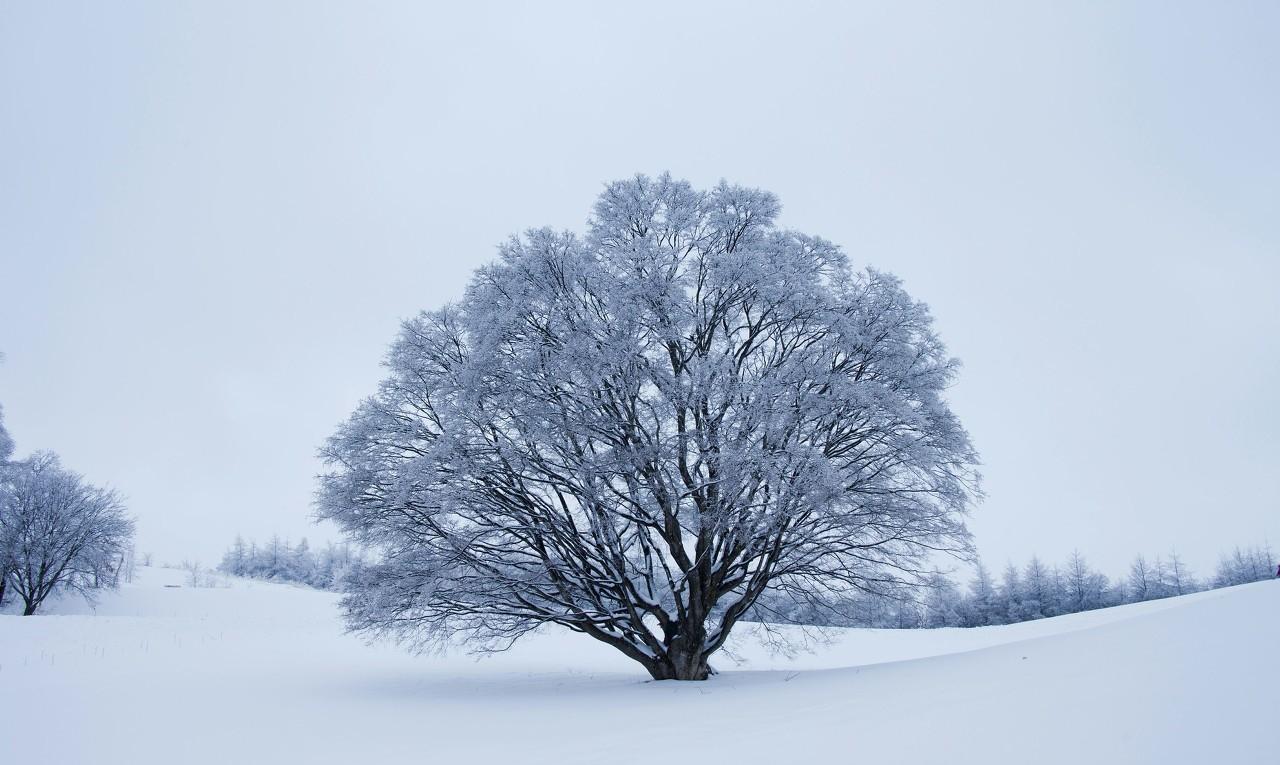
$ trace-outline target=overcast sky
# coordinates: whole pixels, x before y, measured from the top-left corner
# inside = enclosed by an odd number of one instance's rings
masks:
[[[781,224],[839,242],[857,263],[894,272],[935,311],[939,332],[966,365],[951,399],[983,455],[987,499],[971,518],[979,549],[994,568],[1036,553],[1055,562],[1076,548],[1114,574],[1136,553],[1178,549],[1205,574],[1224,547],[1280,538],[1280,3],[918,4],[650,3],[560,5],[554,10],[475,4],[165,3],[3,3],[0,7],[0,352],[0,401],[20,454],[50,448],[91,479],[120,489],[137,518],[139,545],[163,560],[215,562],[234,535],[331,538],[310,522],[317,446],[381,379],[380,360],[401,319],[460,297],[470,275],[508,234],[542,224],[579,230],[604,181],[667,170],[702,187],[722,179],[773,190],[784,204]]]

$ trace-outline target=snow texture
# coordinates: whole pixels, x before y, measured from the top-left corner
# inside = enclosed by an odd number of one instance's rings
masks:
[[[135,582],[103,596],[95,610],[74,596],[48,602],[45,616],[0,615],[0,734],[5,762],[80,763],[312,763],[395,762],[650,763],[671,755],[716,762],[1181,763],[1262,761],[1278,742],[1270,700],[1280,679],[1275,640],[1280,631],[1280,582],[1267,582],[1001,627],[927,630],[837,630],[829,643],[789,658],[764,651],[755,625],[743,625],[728,647],[741,663],[720,655],[720,674],[703,683],[648,682],[638,666],[604,644],[547,628],[502,654],[479,660],[463,653],[415,657],[389,645],[367,646],[342,631],[333,593],[233,578],[230,588],[187,588],[181,570],[141,568]]]

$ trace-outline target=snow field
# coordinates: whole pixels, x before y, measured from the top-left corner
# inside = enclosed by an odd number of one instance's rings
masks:
[[[316,763],[393,762],[648,763],[672,757],[716,762],[1059,763],[1202,763],[1256,760],[1280,748],[1271,699],[1280,689],[1280,582],[1268,582],[1010,626],[960,630],[832,630],[793,656],[772,655],[749,624],[715,663],[721,673],[706,683],[649,682],[639,666],[590,638],[553,631],[535,635],[503,653],[479,659],[463,653],[419,656],[343,634],[333,594],[241,579],[224,588],[165,587],[183,582],[180,570],[140,569],[137,581],[103,597],[95,610],[72,598],[52,604],[42,617],[0,617],[0,762],[87,763]]]

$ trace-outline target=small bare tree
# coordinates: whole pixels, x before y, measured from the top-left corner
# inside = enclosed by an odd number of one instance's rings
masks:
[[[181,563],[181,568],[186,574],[186,583],[188,587],[195,588],[203,586],[202,579],[203,569],[199,561],[185,560]]]
[[[117,583],[120,576],[127,583],[133,583],[136,570],[136,550],[134,544],[130,542],[123,552],[117,570]]]
[[[38,453],[29,459],[7,465],[4,471],[4,490],[0,492],[0,536],[9,555],[9,584],[24,601],[24,615],[32,615],[50,594],[60,587],[87,594],[87,590],[101,585],[112,561],[117,561],[133,533],[133,523],[125,514],[123,504],[116,493],[89,485],[77,474],[62,468],[56,456],[48,453]]]
[[[1200,587],[1190,569],[1183,561],[1180,555],[1175,551],[1171,552],[1168,559],[1167,576],[1167,585],[1173,595],[1181,595],[1197,591]]]
[[[942,395],[958,367],[932,330],[929,313],[888,274],[852,271],[840,249],[821,239],[773,227],[779,204],[768,192],[723,185],[704,193],[665,177],[612,183],[598,201],[587,238],[540,229],[502,247],[500,263],[481,269],[462,303],[409,320],[388,356],[389,377],[329,442],[323,453],[333,470],[323,477],[318,512],[384,557],[350,582],[345,604],[351,628],[390,633],[416,644],[463,635],[500,647],[542,624],[557,624],[607,643],[644,666],[657,679],[704,679],[735,624],[766,590],[828,610],[842,608],[853,592],[926,580],[925,558],[940,550],[965,554],[969,538],[960,518],[977,492],[976,452]]]

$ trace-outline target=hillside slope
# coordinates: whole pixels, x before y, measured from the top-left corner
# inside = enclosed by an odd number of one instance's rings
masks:
[[[752,762],[1012,763],[1016,762],[1185,763],[1228,762],[1273,755],[1280,741],[1271,699],[1280,689],[1280,583],[1271,582],[1018,625],[967,630],[842,630],[792,657],[770,655],[748,629],[716,664],[722,673],[706,683],[649,683],[636,665],[589,639],[562,633],[538,634],[503,654],[479,660],[464,654],[414,657],[388,645],[370,646],[342,633],[332,595],[283,585],[238,581],[228,588],[179,589],[180,572],[143,568],[136,583],[104,597],[95,610],[71,599],[54,605],[46,617],[0,616],[0,747],[5,761],[65,763],[341,763],[386,761],[651,762],[665,759]]]

